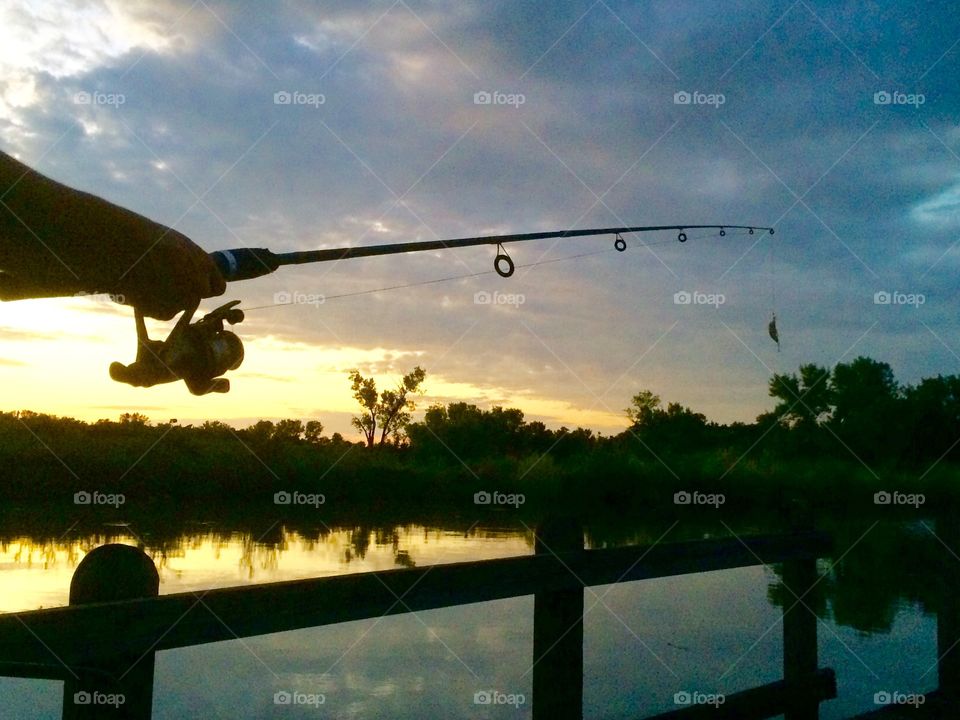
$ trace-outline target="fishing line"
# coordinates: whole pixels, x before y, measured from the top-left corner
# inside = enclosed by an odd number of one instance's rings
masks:
[[[401,284],[324,296],[324,302],[332,300],[369,295],[388,291],[418,287],[494,274],[498,274],[496,269],[443,277],[434,279]],[[620,250],[614,247],[528,263],[517,263],[516,268],[529,268],[599,255]],[[729,235],[738,235],[747,234],[746,231],[735,231],[726,230],[718,232],[709,232],[699,235],[688,237],[688,241],[695,241],[713,237],[723,237]],[[635,245],[627,244],[624,249],[634,249],[672,244],[676,243],[676,239],[647,243],[639,243]],[[288,306],[294,306],[299,303],[287,302],[244,308],[245,312]]]
[[[767,260],[769,281],[770,281],[771,317],[768,326],[768,335],[776,344],[778,353],[780,352],[781,346],[777,324],[777,317],[776,312],[777,308],[775,266],[774,253],[774,243],[770,243]]]

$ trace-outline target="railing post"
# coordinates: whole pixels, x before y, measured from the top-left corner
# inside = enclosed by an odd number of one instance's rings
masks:
[[[139,657],[119,650],[117,654],[106,657],[92,654],[84,659],[80,666],[70,668],[74,675],[64,683],[62,719],[67,720],[89,720],[107,718],[123,718],[133,720],[149,720],[151,716],[154,675],[154,652],[149,652]],[[71,581],[69,605],[127,600],[157,596],[159,592],[159,576],[155,565],[143,551],[127,545],[109,544],[95,549],[85,556],[75,571]],[[124,627],[116,627],[117,646],[123,646]]]
[[[816,557],[786,561],[783,568],[784,599],[783,632],[784,679],[788,697],[788,708],[784,715],[785,720],[816,720],[819,716],[819,700],[804,691],[818,670],[817,617],[812,609],[816,600],[807,592],[817,583]],[[788,510],[789,525],[794,532],[813,530],[812,518],[804,507],[794,503]]]
[[[582,720],[583,692],[583,625],[584,595],[583,588],[550,592],[537,592],[534,598],[533,681],[532,716],[535,720]],[[570,519],[546,520],[537,528],[535,550],[537,554],[555,554],[583,549],[583,530],[579,523]]]
[[[960,554],[960,535],[955,522],[942,516],[936,522],[936,533],[940,541],[946,546],[941,553],[940,571],[941,583],[937,615],[937,646],[939,690],[946,700],[960,700],[960,604],[957,597],[960,592],[960,564],[956,554]]]

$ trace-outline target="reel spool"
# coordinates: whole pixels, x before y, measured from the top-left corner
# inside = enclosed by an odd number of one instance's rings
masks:
[[[113,380],[137,387],[150,387],[159,384],[183,380],[192,394],[203,395],[214,392],[225,393],[230,389],[229,380],[220,376],[239,367],[243,361],[244,353],[242,342],[236,334],[224,329],[224,323],[239,324],[244,318],[243,311],[237,308],[239,300],[226,304],[212,311],[195,323],[190,322],[197,306],[187,310],[164,341],[151,340],[147,334],[143,316],[138,310],[135,315],[138,339],[137,359],[129,366],[118,362],[111,363],[110,374]]]

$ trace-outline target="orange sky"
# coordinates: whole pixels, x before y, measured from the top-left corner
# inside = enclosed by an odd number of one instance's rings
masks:
[[[420,363],[430,367],[417,350],[398,348],[367,349],[306,344],[244,334],[240,325],[246,353],[242,368],[229,374],[232,382],[231,393],[194,397],[181,382],[146,389],[130,387],[110,380],[107,369],[111,361],[132,362],[136,350],[132,310],[95,298],[62,298],[0,304],[0,386],[4,387],[2,410],[27,409],[91,421],[103,418],[115,418],[124,412],[142,412],[158,423],[176,417],[181,423],[222,420],[243,426],[254,418],[282,418],[321,419],[329,432],[350,433],[348,417],[357,411],[346,375],[348,369],[394,358],[405,371]],[[602,428],[612,431],[627,425],[622,415],[601,410],[577,409],[562,401],[529,393],[513,397],[507,405],[521,408],[529,415],[552,420],[550,424]],[[504,392],[428,375],[425,397],[418,403],[420,411],[439,398],[446,402],[459,398],[484,398],[503,403]],[[399,374],[377,374],[381,390],[397,382]],[[149,327],[153,338],[164,337],[170,325],[154,322]]]

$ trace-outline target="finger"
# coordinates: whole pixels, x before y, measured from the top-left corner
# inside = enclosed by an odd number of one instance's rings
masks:
[[[202,289],[201,293],[203,297],[214,297],[224,294],[226,287],[226,282],[219,270],[207,254],[203,252],[203,257],[197,259],[199,260],[197,269],[200,280],[199,284]]]
[[[208,297],[220,296],[225,293],[227,284],[220,271],[214,264],[209,274],[210,293]]]

